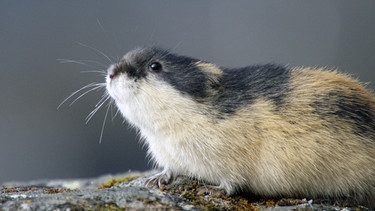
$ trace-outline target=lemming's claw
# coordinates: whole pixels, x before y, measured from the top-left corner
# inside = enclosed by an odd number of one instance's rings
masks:
[[[146,180],[145,185],[146,187],[151,186],[162,187],[162,185],[164,185],[168,184],[173,181],[173,175],[170,171],[166,170],[164,170],[161,172],[151,176]]]

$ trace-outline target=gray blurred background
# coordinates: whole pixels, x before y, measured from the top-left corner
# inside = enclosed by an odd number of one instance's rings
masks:
[[[101,129],[106,109],[102,109],[85,125],[85,118],[92,110],[103,94],[103,90],[88,94],[69,107],[70,101],[57,110],[57,106],[74,91],[91,82],[103,82],[104,78],[98,74],[80,72],[104,68],[110,64],[103,56],[90,48],[98,49],[112,58],[117,58],[138,45],[156,44],[181,54],[193,56],[225,66],[235,67],[258,63],[276,63],[303,66],[323,66],[342,70],[365,82],[375,81],[375,0],[351,1],[340,0],[290,1],[150,1],[112,1],[98,0],[82,1],[68,0],[62,1],[44,0],[25,1],[11,0],[1,0],[0,5],[0,183],[13,180],[27,180],[47,178],[67,178],[90,177],[109,173],[113,174],[133,170],[145,170],[153,167],[144,154],[146,149],[139,143],[135,134],[118,114],[112,121],[111,114],[107,120],[101,143],[99,143]],[[96,61],[105,66],[89,66],[74,64],[62,64],[57,59],[89,60]],[[369,88],[374,90],[374,84],[370,84]]]

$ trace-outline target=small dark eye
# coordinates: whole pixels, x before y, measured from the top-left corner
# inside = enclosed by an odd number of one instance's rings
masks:
[[[162,65],[158,62],[154,62],[150,64],[149,68],[154,71],[157,72],[161,71],[162,67]]]

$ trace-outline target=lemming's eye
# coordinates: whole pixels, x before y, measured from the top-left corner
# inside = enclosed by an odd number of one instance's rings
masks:
[[[162,67],[162,65],[158,62],[154,62],[150,64],[149,68],[153,71],[157,72],[161,71]]]

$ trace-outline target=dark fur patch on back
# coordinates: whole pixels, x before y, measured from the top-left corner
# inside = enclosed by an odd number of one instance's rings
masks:
[[[195,64],[199,60],[188,57],[181,56],[177,56],[173,54],[168,54],[163,57],[163,59],[166,71],[159,73],[160,78],[161,77],[171,85],[178,90],[184,94],[187,94],[191,96],[196,99],[202,98],[206,97],[206,90],[205,85],[207,80],[207,77],[202,70],[198,69]]]
[[[235,69],[225,69],[222,77],[220,80],[221,89],[215,98],[213,99],[212,104],[215,107],[221,112],[229,114],[244,106],[248,106],[254,99],[262,98],[270,100],[275,104],[276,108],[280,107],[284,102],[284,100],[288,92],[288,87],[290,80],[290,70],[280,66],[270,64],[268,65],[251,66]]]
[[[358,97],[353,94],[349,96],[343,93],[339,90],[333,91],[326,94],[316,98],[319,99],[312,104],[315,110],[321,117],[327,121],[335,121],[334,124],[337,124],[337,121],[344,121],[348,123],[353,127],[354,131],[357,135],[370,137],[375,139],[375,112],[370,108],[369,104],[370,102],[365,101]]]

